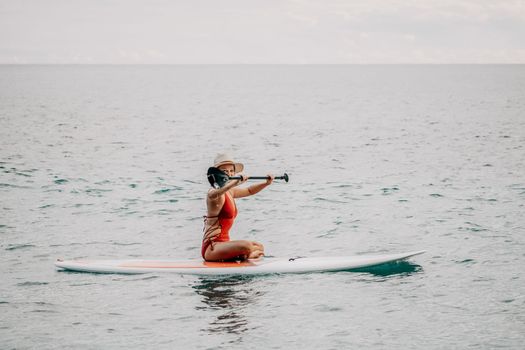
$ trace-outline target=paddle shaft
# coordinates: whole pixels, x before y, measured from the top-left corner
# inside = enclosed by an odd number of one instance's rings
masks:
[[[267,176],[250,176],[248,180],[267,180],[271,177]],[[287,183],[289,180],[289,178],[287,174],[286,173],[282,176],[275,176],[274,179],[277,180],[285,180]],[[240,180],[241,178],[241,176],[232,176],[228,178],[231,180]]]

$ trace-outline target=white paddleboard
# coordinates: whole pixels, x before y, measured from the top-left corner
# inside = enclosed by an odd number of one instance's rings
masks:
[[[100,273],[136,274],[166,272],[181,274],[202,275],[249,275],[283,273],[299,273],[341,271],[369,267],[402,260],[424,253],[426,251],[416,251],[403,253],[383,255],[360,255],[341,257],[316,257],[308,258],[304,257],[288,258],[265,258],[240,262],[208,262],[201,260],[188,260],[184,261],[166,260],[74,260],[66,261],[58,259],[54,264],[59,268],[72,271]]]

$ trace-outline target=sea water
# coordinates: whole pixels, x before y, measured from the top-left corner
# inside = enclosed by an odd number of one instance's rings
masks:
[[[139,348],[172,349],[377,349],[522,348],[525,334],[525,65],[374,65],[294,66],[221,65],[215,66],[0,66],[0,349],[116,349]],[[237,200],[239,215],[231,233],[232,238],[258,240],[265,245],[267,254],[276,257],[396,253],[424,249],[428,252],[405,263],[368,271],[215,278],[160,274],[127,276],[60,272],[52,265],[56,258],[127,259],[132,258],[199,259],[207,183],[205,174],[217,152],[228,150],[245,165],[246,175],[290,174],[290,183],[277,182],[255,196]]]

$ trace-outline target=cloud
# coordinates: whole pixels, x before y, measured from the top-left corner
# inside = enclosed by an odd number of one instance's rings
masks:
[[[443,0],[438,2],[429,0],[363,0],[357,1],[335,0],[252,1],[236,0],[215,1],[209,0],[178,1],[158,0],[49,0],[45,2],[34,0],[0,0],[0,63],[287,63],[525,63],[523,55],[525,31],[525,2],[512,0],[493,1],[483,0]]]

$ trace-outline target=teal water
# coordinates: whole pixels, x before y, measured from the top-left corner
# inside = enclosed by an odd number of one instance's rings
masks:
[[[275,348],[332,349],[364,347],[374,349],[521,348],[525,337],[525,226],[524,211],[525,189],[525,66],[364,66],[0,66],[0,209],[0,349],[192,348],[199,349]],[[253,278],[205,278],[172,275],[128,276],[57,272],[52,264],[56,258],[198,258],[207,185],[204,173],[218,150],[232,149],[251,175],[290,173],[291,182],[275,184],[256,196],[237,201],[240,213],[230,236],[263,241],[270,256],[323,256],[428,250],[409,262],[363,271],[297,275],[275,275]]]

